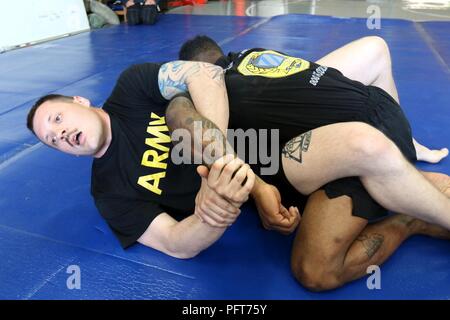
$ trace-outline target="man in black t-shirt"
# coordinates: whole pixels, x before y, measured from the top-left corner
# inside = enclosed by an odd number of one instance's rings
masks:
[[[447,150],[430,150],[413,140],[409,124],[393,95],[398,99],[392,75],[371,77],[373,86],[349,79],[332,65],[343,66],[334,58],[345,56],[342,52],[329,55],[317,63],[265,49],[250,49],[225,57],[217,43],[206,37],[198,37],[185,43],[180,51],[180,59],[211,62],[221,66],[227,71],[225,77],[230,104],[230,127],[246,129],[279,129],[280,135],[282,169],[273,177],[262,177],[279,188],[284,204],[301,206],[306,199],[300,194],[309,195],[293,249],[292,268],[297,280],[313,290],[331,289],[364,275],[369,265],[380,264],[392,254],[404,239],[418,233],[439,237],[450,238],[450,233],[444,229],[414,218],[420,218],[450,229],[448,208],[450,200],[433,188],[432,183],[449,196],[450,177],[441,174],[418,172],[409,163],[418,159],[435,163],[448,154]],[[291,226],[281,223],[283,215],[277,215],[276,210],[261,218],[269,227],[283,231]],[[368,220],[382,217],[387,213],[385,208],[410,215],[395,215],[373,225],[368,225]],[[410,206],[412,199],[418,196],[422,199],[415,204],[421,207]],[[394,198],[403,199],[392,206]]]
[[[225,131],[227,118],[220,110],[227,110],[227,99],[222,69],[209,64],[192,62],[170,62],[161,65],[150,63],[131,66],[121,74],[110,96],[101,108],[92,108],[86,98],[51,95],[39,99],[30,111],[26,124],[44,144],[69,154],[93,156],[91,191],[98,209],[124,248],[138,242],[178,258],[191,258],[217,240],[238,215],[240,205],[248,199],[248,195],[254,188],[255,176],[250,168],[237,158],[225,157],[211,165],[208,178],[204,175],[205,166],[199,169],[200,177],[196,171],[196,165],[174,164],[171,154],[172,144],[165,116],[167,105],[183,103],[188,98],[178,95],[189,90],[198,110],[208,114],[212,111],[223,118],[216,121]],[[199,212],[212,211],[221,215],[220,226],[213,227],[199,219]],[[202,96],[202,90],[208,90],[210,99]]]

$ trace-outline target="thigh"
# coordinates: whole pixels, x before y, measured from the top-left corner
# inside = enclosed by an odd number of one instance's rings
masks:
[[[319,190],[310,195],[302,216],[302,219],[295,238],[292,251],[292,261],[293,265],[301,263],[313,266],[317,266],[326,263],[326,268],[336,268],[337,271],[342,267],[347,252],[349,248],[367,224],[367,220],[359,217],[352,216],[352,200],[347,196],[343,196],[333,199],[328,199],[323,190]]]
[[[386,46],[383,40],[377,37],[365,37],[349,43],[333,51],[320,59],[315,63],[326,66],[338,69],[340,71],[347,77],[353,80],[359,81],[366,85],[372,84],[380,74],[383,67],[384,59],[383,54],[385,50],[380,49]]]
[[[303,194],[308,194],[318,189],[328,182],[345,177],[362,176],[369,166],[367,154],[375,153],[378,145],[393,143],[382,133],[369,125],[358,122],[347,122],[345,123],[338,123],[317,128],[292,139],[283,147],[281,161],[284,174],[293,187]]]

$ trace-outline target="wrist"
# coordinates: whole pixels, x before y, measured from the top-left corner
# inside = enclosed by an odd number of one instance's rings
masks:
[[[254,199],[260,196],[261,194],[261,190],[264,185],[266,185],[266,182],[265,182],[260,178],[257,176],[256,176],[254,185],[250,193],[250,194]]]

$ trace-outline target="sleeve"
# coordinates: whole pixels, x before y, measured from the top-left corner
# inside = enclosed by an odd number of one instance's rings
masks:
[[[151,223],[157,216],[165,211],[157,203],[125,199],[111,198],[104,199],[99,199],[94,202],[103,217],[106,221],[113,232],[120,242],[122,247],[125,249],[134,244],[139,237],[145,232]]]
[[[121,73],[111,94],[107,102],[111,105],[115,105],[120,107],[120,109],[135,109],[148,110],[149,108],[162,107],[167,105],[168,101],[161,95],[158,82],[158,79],[160,64],[150,63],[132,65]]]

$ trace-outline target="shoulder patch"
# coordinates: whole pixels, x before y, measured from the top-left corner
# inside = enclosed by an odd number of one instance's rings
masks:
[[[288,56],[271,50],[266,51],[252,52],[243,59],[237,68],[240,73],[247,76],[260,76],[270,78],[280,78],[289,76],[305,70],[309,68],[310,64],[309,62],[300,58]]]

